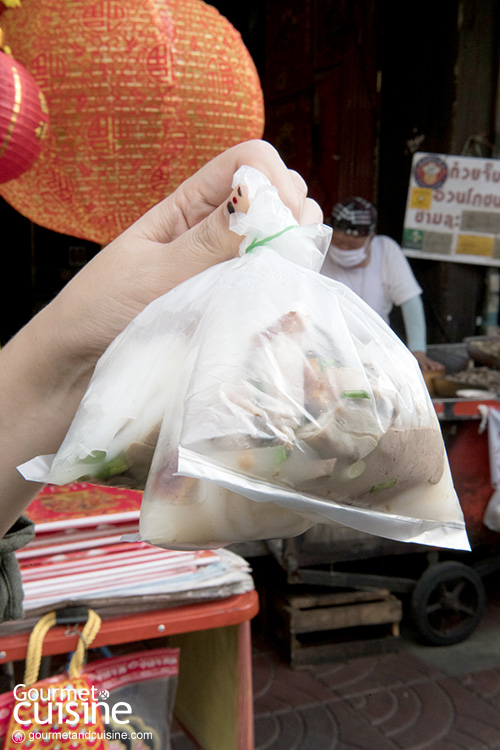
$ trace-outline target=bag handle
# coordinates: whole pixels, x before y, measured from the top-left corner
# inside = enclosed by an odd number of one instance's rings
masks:
[[[37,681],[40,667],[44,638],[50,629],[61,622],[61,618],[55,610],[43,616],[34,627],[30,636],[27,652],[24,681],[25,686],[28,687]],[[73,679],[81,673],[85,659],[86,651],[93,641],[99,631],[101,623],[101,618],[93,609],[86,609],[87,618],[81,633],[78,633],[79,641],[70,661],[68,672],[69,677]],[[70,621],[75,622],[74,618]]]

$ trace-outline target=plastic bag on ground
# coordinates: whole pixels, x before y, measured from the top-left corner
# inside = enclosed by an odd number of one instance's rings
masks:
[[[27,478],[56,484],[85,479],[144,488],[140,527],[142,539],[171,548],[216,547],[235,542],[297,535],[318,522],[333,521],[388,538],[462,549],[469,548],[463,517],[453,485],[437,417],[415,358],[376,313],[345,286],[318,274],[331,235],[323,224],[300,228],[265,176],[247,166],[236,173],[234,183],[249,186],[249,211],[231,215],[231,228],[243,237],[239,257],[203,272],[149,305],[112,344],[101,359],[67,436],[55,457],[41,457],[19,468]]]

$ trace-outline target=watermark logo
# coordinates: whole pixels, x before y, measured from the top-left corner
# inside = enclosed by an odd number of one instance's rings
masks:
[[[27,688],[24,684],[15,685],[14,692],[16,703],[13,712],[13,716],[19,727],[11,735],[12,743],[22,745],[27,741],[30,747],[52,746],[55,741],[58,747],[62,747],[59,742],[69,740],[73,741],[71,746],[80,747],[79,741],[92,741],[92,746],[100,739],[116,742],[122,740],[140,740],[139,744],[132,744],[133,747],[153,747],[149,743],[153,741],[153,732],[131,724],[132,708],[128,702],[106,702],[110,697],[110,691],[83,683],[88,687],[68,686],[48,686]],[[125,747],[121,742],[118,746]]]
[[[133,712],[129,703],[122,701],[113,704],[105,702],[110,696],[109,691],[104,689],[99,691],[94,685],[90,688],[80,687],[48,687],[40,688],[32,687],[28,689],[23,683],[15,687],[14,692],[16,703],[13,713],[15,720],[24,727],[34,724],[41,725],[50,725],[55,722],[60,725],[65,724],[72,728],[81,723],[88,725],[96,725],[101,717],[105,724],[112,723],[122,725],[129,724],[129,718]]]

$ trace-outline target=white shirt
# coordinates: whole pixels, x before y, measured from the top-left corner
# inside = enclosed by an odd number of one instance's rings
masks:
[[[360,297],[388,323],[390,313],[394,305],[400,306],[413,297],[421,294],[422,290],[415,278],[408,261],[397,243],[389,237],[376,235],[371,239],[369,263],[364,267],[344,268],[337,264],[328,253],[321,269],[321,273],[346,285]]]

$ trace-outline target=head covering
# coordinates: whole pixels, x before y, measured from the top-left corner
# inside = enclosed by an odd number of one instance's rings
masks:
[[[342,202],[336,203],[332,210],[330,223],[333,228],[350,235],[357,236],[366,236],[375,230],[377,218],[377,212],[374,206],[368,201],[360,197],[353,196]]]

